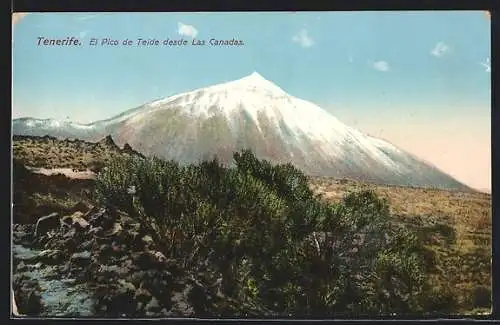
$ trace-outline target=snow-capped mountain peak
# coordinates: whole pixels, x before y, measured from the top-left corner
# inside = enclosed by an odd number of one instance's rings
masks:
[[[328,112],[314,103],[292,96],[256,71],[239,79],[189,91],[151,102],[108,119],[83,126],[67,123],[30,119],[19,119],[13,122],[13,133],[20,135],[50,135],[65,138],[97,139],[110,134],[121,145],[128,143],[135,149],[146,155],[152,154],[187,163],[195,162],[215,154],[225,162],[231,162],[233,152],[242,148],[252,149],[259,158],[277,162],[291,162],[308,174],[328,176],[361,178],[365,180],[392,184],[433,186],[464,189],[464,185],[421,160],[383,140],[374,138],[344,124]]]
[[[234,86],[235,85],[242,86],[254,87],[263,89],[274,90],[279,90],[283,91],[283,90],[271,81],[270,81],[265,78],[260,74],[259,73],[254,71],[254,72],[249,75],[237,80],[233,81]]]
[[[259,73],[254,71],[251,74],[236,80],[231,81],[210,87],[207,88],[207,90],[218,90],[222,88],[233,90],[241,90],[253,92],[264,92],[271,96],[275,97],[279,97],[287,95],[287,93],[273,82],[265,78]]]
[[[181,108],[187,113],[194,117],[209,117],[213,115],[217,112],[222,113],[230,120],[233,115],[241,110],[249,114],[259,129],[259,114],[264,113],[269,117],[274,119],[277,115],[283,115],[278,107],[285,106],[288,101],[294,98],[272,82],[266,79],[256,71],[239,79],[189,91],[155,101],[147,105],[150,109],[138,111],[132,118],[135,123],[140,120],[149,113],[160,110]]]

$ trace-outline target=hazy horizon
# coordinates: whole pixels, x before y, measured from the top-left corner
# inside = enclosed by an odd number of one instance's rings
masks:
[[[373,136],[383,139],[429,162],[458,180],[474,188],[491,191],[490,74],[490,23],[481,11],[457,12],[392,12],[224,13],[99,13],[37,13],[18,18],[13,33],[13,117],[50,118],[85,123],[108,118],[153,100],[239,78],[256,71],[293,96],[315,103],[346,124]],[[88,41],[88,37],[138,38],[238,38],[246,44],[235,48],[161,48],[116,47],[45,47],[37,45],[37,37],[62,38],[74,35]]]

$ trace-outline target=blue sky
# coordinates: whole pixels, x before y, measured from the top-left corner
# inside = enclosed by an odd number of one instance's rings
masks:
[[[29,116],[44,118],[70,119],[79,122],[88,122],[109,117],[152,100],[189,90],[239,78],[256,71],[291,94],[318,104],[346,123],[356,126],[367,132],[398,142],[399,135],[391,131],[405,123],[414,123],[414,132],[436,132],[435,137],[446,138],[446,134],[437,135],[448,124],[456,126],[453,132],[464,132],[465,123],[469,138],[488,137],[490,117],[490,22],[482,11],[424,11],[418,12],[367,12],[183,13],[30,13],[17,22],[13,30],[13,117]],[[239,39],[245,43],[239,47],[125,47],[93,47],[88,45],[90,38],[112,38],[116,40],[146,38],[191,39],[194,35],[196,39]],[[82,39],[83,45],[78,47],[50,47],[37,45],[38,36],[49,38],[64,38],[74,36]]]

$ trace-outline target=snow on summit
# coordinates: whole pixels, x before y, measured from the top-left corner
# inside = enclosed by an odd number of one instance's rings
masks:
[[[379,148],[381,139],[375,143],[370,141],[369,137],[343,124],[336,118],[315,104],[295,97],[289,94],[257,72],[253,72],[249,75],[239,79],[183,93],[153,102],[149,105],[154,110],[176,108],[180,107],[193,116],[207,118],[219,111],[225,115],[228,121],[232,120],[232,116],[241,109],[250,116],[257,127],[262,131],[259,118],[260,114],[266,116],[281,134],[283,125],[293,133],[296,142],[302,135],[316,140],[319,148],[326,155],[341,157],[344,151],[342,147],[347,144],[362,146],[382,163],[393,168],[398,168]],[[137,123],[148,115],[146,111],[131,118],[131,122]],[[394,147],[387,143],[386,147]]]
[[[174,103],[178,107],[191,107],[191,113],[197,115],[210,116],[211,108],[215,107],[221,110],[225,113],[229,114],[234,110],[243,107],[254,119],[258,124],[257,115],[258,112],[266,109],[273,101],[288,96],[286,92],[270,81],[267,80],[258,73],[253,71],[253,73],[240,79],[219,84],[199,89],[169,97],[154,102],[149,105],[153,108],[162,107],[170,103]],[[194,105],[194,109],[190,106]]]
[[[296,98],[288,94],[278,86],[265,78],[256,71],[249,75],[237,80],[227,82],[183,93],[153,102],[149,104],[152,109],[166,109],[171,104],[176,107],[186,107],[192,115],[209,117],[214,112],[214,108],[221,111],[229,117],[234,111],[242,109],[251,116],[255,123],[259,126],[258,114],[263,113],[277,122],[281,117],[288,122],[288,126],[297,131],[301,131],[313,135],[318,126],[332,122],[340,127],[339,121],[314,104]],[[329,117],[328,121],[324,121],[325,113]],[[333,125],[323,125],[329,127]]]

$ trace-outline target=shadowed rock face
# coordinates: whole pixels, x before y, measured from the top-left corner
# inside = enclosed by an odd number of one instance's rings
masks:
[[[419,186],[461,190],[471,189],[434,167],[384,141],[370,137],[344,125],[328,113],[313,104],[294,98],[257,74],[252,75],[236,81],[197,90],[141,106],[110,119],[83,126],[66,122],[52,122],[48,120],[22,119],[13,120],[13,133],[42,136],[47,134],[58,138],[75,137],[110,147],[116,144],[121,147],[126,144],[145,155],[155,155],[185,163],[192,163],[218,156],[223,163],[232,164],[232,152],[249,148],[260,158],[276,163],[290,162],[310,175],[354,178],[365,181],[385,184]]]
[[[13,231],[13,289],[12,295],[16,297],[15,313],[39,317],[79,317],[83,316],[104,317],[180,317],[193,316],[199,300],[206,299],[205,295],[216,296],[209,291],[204,293],[202,298],[196,287],[198,273],[183,270],[181,261],[166,258],[158,249],[155,241],[137,221],[127,215],[96,206],[60,218],[64,226],[46,228],[47,232],[33,236],[35,224],[15,225]]]

